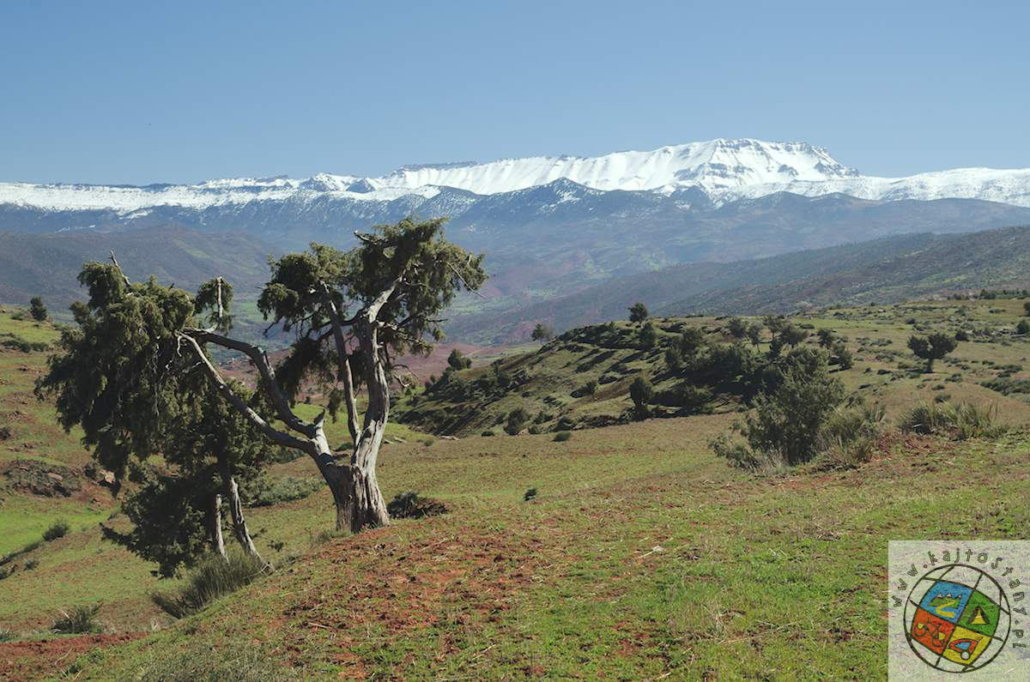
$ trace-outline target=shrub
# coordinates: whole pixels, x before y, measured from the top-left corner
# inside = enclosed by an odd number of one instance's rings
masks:
[[[262,476],[244,490],[241,496],[245,505],[249,507],[264,507],[304,499],[321,488],[321,483],[317,480],[305,478],[285,477],[272,479],[266,476]]]
[[[922,403],[911,410],[902,421],[901,428],[906,431],[923,435],[943,435],[955,440],[959,440],[996,435],[1004,429],[995,424],[995,409],[993,405],[984,406],[971,403]]]
[[[23,565],[24,570],[33,570],[38,567],[39,563],[39,559],[33,558],[25,561]]]
[[[1017,334],[1023,335],[1030,334],[1030,320],[1025,319],[1021,319],[1016,326],[1016,330]]]
[[[641,302],[637,302],[628,309],[630,314],[629,318],[631,322],[642,322],[648,318],[649,312],[645,304]]]
[[[524,494],[524,501],[528,502],[533,500],[537,497],[538,493],[537,488],[529,488]]]
[[[481,436],[486,437],[492,437],[496,435],[496,433],[492,430],[486,430],[481,433]]]
[[[11,630],[4,628],[0,628],[0,643],[5,642],[13,641],[16,637],[15,633]]]
[[[74,607],[68,611],[62,611],[60,615],[51,626],[52,631],[59,634],[93,634],[100,633],[102,629],[96,618],[100,607],[98,603],[90,606],[82,605]]]
[[[513,410],[508,414],[504,429],[509,435],[515,435],[521,432],[530,418],[529,414],[525,409],[520,407]]]
[[[37,296],[32,298],[30,301],[30,314],[33,319],[38,322],[45,322],[49,317],[48,311],[43,302],[42,298]]]
[[[69,524],[66,521],[60,520],[53,523],[49,528],[44,531],[43,536],[44,540],[48,542],[58,539],[65,536],[69,532],[70,528]]]
[[[803,348],[793,352],[787,357],[778,386],[770,393],[764,393],[756,401],[756,409],[738,429],[747,441],[747,446],[737,446],[728,441],[718,439],[711,444],[717,455],[728,458],[733,465],[754,469],[769,465],[782,466],[796,465],[812,460],[821,446],[820,435],[824,425],[844,398],[844,389],[840,381],[829,374],[826,353],[810,348]]]
[[[956,349],[957,343],[956,339],[951,336],[937,332],[925,337],[913,336],[908,339],[908,347],[916,356],[927,361],[926,370],[927,374],[933,371],[933,364],[936,359],[940,359]]]
[[[875,444],[885,427],[885,412],[881,405],[859,406],[836,410],[827,420],[820,431],[818,447],[828,468],[853,468],[870,461],[875,451]]]
[[[554,435],[553,442],[566,442],[572,438],[572,433],[569,431],[559,431]]]
[[[234,549],[228,552],[226,558],[213,553],[205,556],[189,574],[185,585],[172,593],[153,593],[150,598],[158,607],[175,618],[181,618],[198,612],[210,603],[251,583],[266,571],[266,565],[256,557]]]
[[[420,518],[439,515],[447,513],[449,510],[443,502],[435,499],[422,497],[415,491],[401,492],[388,503],[387,510],[392,518]]]

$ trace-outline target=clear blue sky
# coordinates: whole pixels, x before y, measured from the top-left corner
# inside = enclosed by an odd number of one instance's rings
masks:
[[[963,166],[1030,167],[1030,3],[952,2],[580,2],[375,2],[58,2],[9,0],[0,5],[0,180],[142,183],[236,176],[309,175],[319,171],[376,175],[405,164],[564,153],[586,155],[722,137],[803,140],[826,147],[839,160],[870,174],[895,175]]]

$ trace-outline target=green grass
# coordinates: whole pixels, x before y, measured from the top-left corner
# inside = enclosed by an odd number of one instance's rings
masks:
[[[45,499],[1,492],[0,526],[24,522],[14,546],[36,538],[58,517],[69,520],[72,532],[29,553],[40,565],[0,581],[0,627],[23,639],[48,627],[62,609],[102,602],[98,620],[116,632],[143,632],[158,624],[166,629],[132,644],[97,650],[75,663],[80,680],[131,676],[161,661],[208,661],[210,648],[257,641],[263,661],[288,664],[302,678],[335,677],[338,673],[408,679],[555,677],[661,678],[873,679],[885,677],[884,605],[886,540],[977,537],[1018,538],[1028,523],[1030,435],[1018,428],[998,440],[907,439],[853,471],[803,470],[769,480],[731,469],[707,450],[708,439],[727,430],[738,414],[731,412],[574,431],[570,441],[556,442],[551,434],[428,440],[408,427],[391,423],[378,474],[387,500],[409,489],[445,502],[452,513],[427,519],[407,520],[353,537],[320,538],[333,525],[333,507],[326,490],[292,502],[247,511],[260,552],[281,569],[175,625],[150,602],[149,593],[181,584],[152,577],[149,565],[99,537],[95,525],[117,509],[104,489],[90,490],[90,499]],[[845,334],[856,357],[855,369],[838,373],[849,389],[885,406],[894,420],[914,405],[947,391],[953,400],[995,405],[1000,422],[1030,424],[1030,404],[980,386],[1014,363],[1029,367],[1030,343],[1005,339],[965,343],[930,376],[908,370],[920,363],[904,347],[913,324],[956,328],[963,307],[978,325],[1002,328],[1012,319],[987,309],[1008,305],[997,300],[836,309],[801,321]],[[42,366],[42,355],[0,351],[0,426],[16,411],[13,439],[0,443],[0,468],[6,460],[36,458],[78,468],[88,461],[76,438],[53,426],[53,409],[31,397],[31,381]],[[548,391],[572,390],[591,377],[561,368],[581,361],[572,351],[554,359],[558,381]],[[305,457],[270,468],[271,477],[318,478],[312,463]],[[580,407],[600,413],[623,398],[604,394],[604,385]],[[334,444],[348,441],[343,421],[328,426]],[[73,664],[69,657],[52,664],[55,673]],[[319,407],[300,406],[304,417],[314,417]],[[957,465],[963,472],[961,480],[945,475]]]
[[[1019,537],[1030,517],[1023,501],[1030,490],[1030,440],[1024,432],[998,443],[975,441],[955,447],[938,440],[898,449],[857,471],[758,479],[729,470],[702,448],[697,440],[722,427],[722,416],[646,423],[583,432],[566,444],[532,436],[504,439],[469,439],[434,446],[432,455],[414,447],[387,457],[383,477],[386,486],[425,490],[457,507],[452,514],[329,541],[292,566],[228,598],[188,622],[140,642],[96,654],[79,679],[101,679],[112,670],[132,670],[153,656],[185,655],[246,635],[261,640],[267,656],[290,663],[308,677],[360,674],[428,679],[464,676],[491,679],[529,674],[555,677],[682,678],[872,679],[885,676],[883,608],[887,538]],[[961,460],[962,480],[940,475]],[[534,502],[521,501],[528,486],[540,490]]]

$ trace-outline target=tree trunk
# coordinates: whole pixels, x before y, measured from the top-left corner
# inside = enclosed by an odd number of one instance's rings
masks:
[[[267,567],[269,564],[261,557],[254,544],[245,520],[237,483],[231,472],[228,462],[225,458],[220,458],[220,467],[224,491],[228,503],[234,536],[244,551],[256,558]]]
[[[387,525],[389,520],[385,501],[379,489],[374,469],[361,468],[353,463],[349,464],[340,464],[336,462],[324,434],[320,423],[312,444],[317,453],[315,457],[322,475],[333,496],[336,510],[336,529],[340,531],[346,530],[355,533],[371,528]],[[359,442],[363,442],[367,429],[361,432]]]
[[[226,553],[222,531],[222,518],[221,507],[222,499],[220,494],[216,493],[211,496],[211,506],[209,509],[208,517],[210,539],[213,551],[222,557],[226,559]]]

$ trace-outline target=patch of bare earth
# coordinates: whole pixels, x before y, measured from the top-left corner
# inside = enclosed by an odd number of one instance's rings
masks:
[[[57,637],[53,639],[0,643],[0,680],[8,680],[15,682],[41,679],[58,674],[65,669],[79,656],[92,650],[127,642],[143,637],[146,633],[125,633],[108,635],[92,635],[69,637]]]

